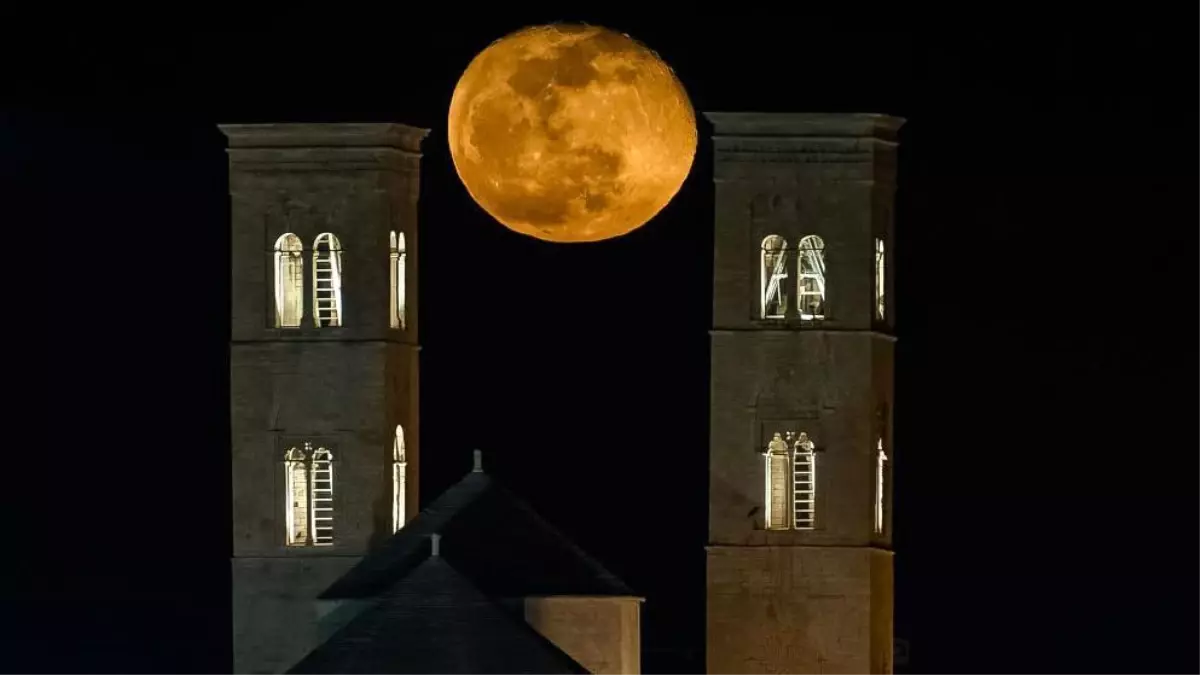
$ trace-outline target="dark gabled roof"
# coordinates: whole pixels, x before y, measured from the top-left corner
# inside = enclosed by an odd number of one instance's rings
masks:
[[[433,556],[427,559],[288,671],[292,673],[587,673],[585,669],[518,617],[510,615],[481,592],[441,557]]]
[[[449,521],[487,489],[491,481],[483,472],[472,472],[447,490],[401,529],[373,550],[320,595],[320,599],[367,598],[380,593],[401,578],[425,559],[429,552],[429,536],[440,531]]]
[[[431,534],[441,534],[440,555],[484,593],[493,597],[517,597],[547,595],[591,595],[634,596],[629,588],[537,514],[527,504],[482,472],[472,472],[442,495],[395,534],[368,555],[319,596],[323,599],[367,598],[379,595],[406,575],[429,555]]]

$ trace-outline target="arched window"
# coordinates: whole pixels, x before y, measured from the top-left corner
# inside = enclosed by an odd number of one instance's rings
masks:
[[[392,231],[390,235],[390,260],[391,294],[390,327],[395,328],[404,328],[406,324],[406,246],[404,234]]]
[[[303,315],[303,265],[302,242],[299,237],[291,233],[285,233],[276,240],[274,247],[274,273],[275,327],[300,327]]]
[[[290,546],[333,545],[333,455],[327,448],[321,447],[314,448],[312,443],[305,442],[302,446],[292,447],[285,454],[285,483],[287,491],[286,511],[287,543]]]
[[[885,491],[886,464],[888,459],[883,447],[882,438],[879,438],[877,443],[876,466],[875,504],[874,513],[874,532],[881,535],[884,531],[885,525],[885,502],[886,498]]]
[[[881,321],[885,320],[886,316],[885,294],[886,290],[886,271],[885,262],[886,258],[885,243],[883,239],[876,237],[875,242],[875,315],[877,319]]]
[[[322,233],[315,239],[313,253],[314,265],[313,288],[314,317],[317,327],[334,327],[342,325],[342,252],[339,239],[331,233]]]
[[[311,466],[312,519],[313,545],[331,545],[333,541],[333,455],[328,449],[318,448],[313,452]]]
[[[785,318],[787,310],[787,296],[788,260],[787,241],[781,236],[772,234],[763,239],[761,253],[760,286],[760,317],[764,319],[776,319]]]
[[[808,235],[801,239],[798,246],[798,307],[801,318],[807,320],[820,320],[824,318],[826,283],[826,271],[824,257],[824,243],[820,236]]]
[[[790,462],[787,443],[777,431],[764,452],[765,460],[765,527],[770,530],[787,530],[790,525],[790,512],[791,503],[789,485],[791,479]]]
[[[804,432],[800,432],[793,442],[793,505],[794,515],[793,526],[797,529],[813,529],[815,522],[817,475],[815,445]]]
[[[309,455],[306,448],[293,447],[285,454],[285,483],[287,491],[286,513],[287,543],[290,547],[311,545],[309,505],[310,500],[309,485]]]
[[[392,498],[393,532],[399,530],[406,523],[406,452],[403,426],[397,425],[393,445],[393,494]]]

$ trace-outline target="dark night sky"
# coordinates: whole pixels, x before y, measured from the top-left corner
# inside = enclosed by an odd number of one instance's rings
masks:
[[[498,226],[470,201],[453,172],[445,142],[445,113],[456,78],[473,55],[496,37],[527,24],[579,19],[623,30],[653,47],[676,69],[698,110],[859,111],[903,115],[897,236],[898,322],[896,440],[897,635],[911,642],[911,672],[1193,671],[1197,668],[1196,312],[1197,140],[1195,9],[1190,16],[1014,16],[875,18],[854,15],[640,18],[589,12],[516,15],[495,21],[421,18],[399,8],[369,14],[185,17],[148,28],[57,30],[10,21],[0,112],[0,210],[20,270],[8,393],[18,400],[7,454],[22,471],[6,477],[10,597],[0,659],[3,670],[211,672],[229,668],[228,227],[222,121],[396,121],[432,128],[424,160],[421,210],[422,492],[427,501],[469,469],[469,448],[483,447],[488,468],[645,595],[646,671],[702,668],[712,190],[707,124],[694,171],[677,199],[646,228],[616,241],[563,248],[523,238]]]

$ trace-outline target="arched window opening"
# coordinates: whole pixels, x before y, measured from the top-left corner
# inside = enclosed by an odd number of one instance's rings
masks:
[[[877,320],[882,321],[886,319],[886,306],[885,302],[886,282],[886,271],[885,262],[886,258],[885,243],[882,238],[875,238],[875,315]]]
[[[790,525],[790,460],[787,443],[777,431],[764,452],[765,460],[765,527],[770,530],[787,530]]]
[[[288,546],[305,546],[311,544],[309,509],[310,496],[309,491],[309,455],[306,448],[293,447],[285,454],[285,483],[287,491],[286,514],[287,542]]]
[[[342,250],[338,238],[331,233],[322,233],[315,239],[313,252],[314,264],[313,289],[314,316],[316,327],[335,327],[343,325],[342,290]]]
[[[331,545],[333,541],[333,454],[325,448],[319,448],[312,454],[311,483],[312,500],[313,540],[314,545]]]
[[[393,504],[392,508],[393,522],[393,532],[399,530],[406,523],[406,452],[403,426],[398,425],[396,429],[393,447]]]
[[[793,525],[795,529],[809,530],[815,527],[815,516],[817,477],[817,467],[815,445],[805,432],[800,432],[793,442],[793,502],[794,516]]]
[[[888,458],[883,447],[882,438],[879,438],[877,443],[876,466],[875,502],[874,515],[874,533],[883,534],[885,527],[885,511],[886,497],[885,493],[886,465]]]
[[[391,281],[390,324],[391,328],[404,328],[406,323],[406,245],[404,233],[398,233],[393,231],[390,235],[390,277]]]
[[[784,319],[787,311],[787,296],[788,260],[787,241],[781,236],[772,234],[763,239],[761,253],[760,286],[760,316],[764,319]]]
[[[277,239],[274,245],[274,273],[275,327],[300,327],[303,316],[303,263],[302,242],[299,237],[291,233],[285,233]]]
[[[312,443],[305,442],[302,446],[290,448],[285,454],[285,483],[287,491],[286,513],[287,542],[288,546],[324,546],[333,544],[333,457],[331,451],[323,447],[314,448]]]
[[[826,272],[824,257],[824,243],[821,237],[814,235],[808,235],[801,239],[798,246],[798,307],[801,318],[807,320],[820,320],[825,318]]]

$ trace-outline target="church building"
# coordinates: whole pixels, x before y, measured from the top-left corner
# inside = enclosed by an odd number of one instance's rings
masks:
[[[231,425],[233,501],[233,632],[235,672],[640,672],[640,597],[481,470],[482,465],[419,512],[418,201],[421,142],[427,131],[398,124],[228,124],[232,242]],[[874,115],[712,113],[716,180],[707,563],[707,667],[710,672],[891,672],[892,592],[891,525],[893,303],[892,217],[897,119]]]
[[[234,672],[425,673],[508,673],[640,673],[640,598],[485,473],[478,455],[475,470],[417,514],[419,455],[417,307],[417,201],[422,130],[396,124],[271,124],[227,126],[233,237],[231,375],[233,512],[233,629]]]

